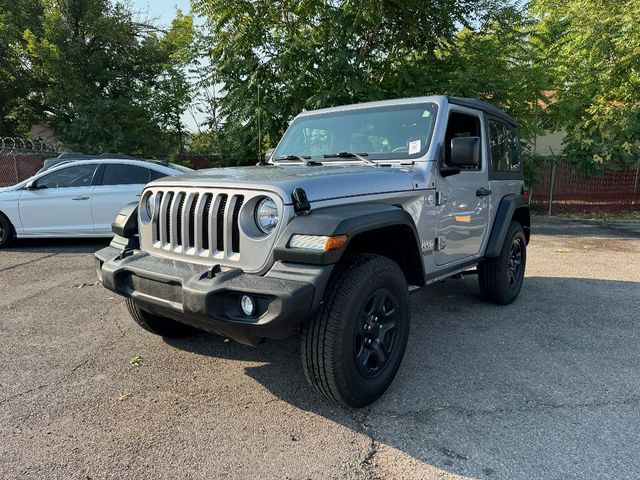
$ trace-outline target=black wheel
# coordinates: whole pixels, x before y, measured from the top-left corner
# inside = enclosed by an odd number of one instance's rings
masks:
[[[127,308],[131,316],[136,323],[146,330],[154,334],[171,338],[179,338],[196,332],[194,328],[166,317],[157,316],[143,310],[131,299],[127,297],[126,302]]]
[[[400,267],[389,258],[373,255],[357,255],[340,265],[327,290],[324,301],[316,315],[303,324],[301,343],[302,362],[306,378],[312,387],[328,399],[344,405],[359,408],[374,402],[385,392],[395,376],[403,357],[409,333],[410,305],[406,280]]]
[[[0,213],[0,248],[8,246],[12,243],[15,238],[15,231],[13,226],[9,220],[4,214]]]
[[[518,295],[522,286],[526,264],[526,241],[523,227],[517,222],[511,222],[500,253],[498,257],[483,260],[478,266],[478,276],[481,293],[488,301],[504,305],[512,303]]]

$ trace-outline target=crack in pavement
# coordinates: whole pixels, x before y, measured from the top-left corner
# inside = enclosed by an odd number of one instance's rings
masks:
[[[8,271],[19,267],[37,262],[59,255],[62,252],[57,252],[39,258],[20,263],[7,267],[2,268],[0,269],[0,273]]]
[[[368,480],[377,480],[383,478],[375,473],[375,466],[373,462],[374,458],[378,452],[379,443],[370,432],[371,428],[368,424],[368,421],[372,411],[371,407],[368,407],[363,415],[361,420],[356,422],[359,426],[359,432],[368,437],[370,441],[368,450],[365,456],[360,462],[359,466]]]
[[[55,278],[59,281],[50,285],[45,285],[45,287],[37,290],[30,294],[22,296],[17,296],[13,298],[7,303],[0,305],[5,307],[8,309],[12,309],[13,306],[17,304],[23,304],[27,301],[36,298],[43,298],[43,292],[51,292],[52,289],[57,288],[66,288],[65,282],[66,280],[65,276],[71,277],[76,275],[78,271],[69,271],[59,275]]]

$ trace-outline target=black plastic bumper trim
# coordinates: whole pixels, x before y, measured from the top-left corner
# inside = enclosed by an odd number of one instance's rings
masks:
[[[332,267],[300,266],[281,264],[263,276],[248,274],[239,269],[223,269],[210,279],[210,267],[156,257],[139,250],[123,258],[119,249],[110,246],[96,253],[96,267],[101,269],[103,285],[108,289],[123,296],[134,299],[142,308],[154,314],[167,316],[201,329],[226,336],[247,344],[257,344],[264,338],[284,338],[290,335],[297,324],[312,312],[312,308],[317,305]],[[244,294],[251,295],[256,301],[258,309],[254,315],[247,317],[239,309],[239,299]]]

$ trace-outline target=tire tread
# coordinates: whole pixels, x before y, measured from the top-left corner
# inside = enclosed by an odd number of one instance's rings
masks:
[[[339,345],[340,327],[343,321],[342,314],[348,307],[347,302],[354,297],[350,294],[358,284],[365,279],[381,264],[377,262],[386,262],[385,268],[395,268],[404,279],[404,276],[398,265],[389,259],[371,254],[359,254],[340,264],[336,268],[320,309],[315,316],[304,323],[302,327],[301,344],[301,353],[304,374],[309,384],[320,394],[329,400],[347,406],[363,406],[362,401],[350,394],[345,381],[337,372],[343,371],[340,353],[333,350]]]

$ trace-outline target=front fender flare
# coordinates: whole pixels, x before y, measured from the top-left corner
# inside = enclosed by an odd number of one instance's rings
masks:
[[[280,261],[324,265],[338,263],[354,237],[362,233],[386,227],[399,226],[408,226],[413,233],[415,248],[419,250],[419,238],[413,218],[404,210],[398,206],[382,204],[356,204],[317,209],[306,215],[297,216],[288,224],[279,238],[274,249],[274,259]],[[289,241],[294,234],[316,235],[323,236],[347,235],[348,239],[347,244],[341,249],[327,252],[288,248]]]

